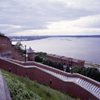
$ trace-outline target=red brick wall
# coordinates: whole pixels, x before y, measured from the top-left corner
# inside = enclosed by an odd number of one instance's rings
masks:
[[[65,91],[66,93],[71,94],[75,97],[77,98],[81,98],[81,100],[89,100],[90,97],[91,99],[92,100],[99,100],[96,97],[81,87],[76,84],[72,82],[65,82],[56,77],[52,76],[52,75],[45,72],[38,68],[34,67],[26,68],[23,66],[22,65],[7,61],[0,59],[0,68],[4,69],[5,70],[9,71],[9,68],[11,68],[11,72],[20,76],[24,76],[25,78],[26,74],[31,80],[35,80],[40,83],[45,83],[49,86],[53,88],[61,91]],[[44,66],[37,63],[30,63],[30,65],[35,65],[40,67],[43,68],[47,69],[52,70],[61,74],[68,76],[77,77],[75,76],[80,77],[82,78],[82,76],[81,75],[77,75],[67,74],[60,71],[56,70],[55,69]],[[50,84],[50,79],[52,79],[52,84]],[[27,65],[29,64],[27,63],[22,63]],[[99,83],[98,86],[100,87]],[[88,81],[90,80],[88,79],[87,79]],[[96,82],[95,84],[97,84]]]
[[[100,85],[99,85],[93,81],[86,77],[81,76],[83,75],[77,74],[70,74],[59,70],[46,65],[38,63],[33,61],[29,62],[23,62],[11,59],[8,59],[11,61],[15,63],[17,63],[24,66],[31,66],[29,65],[33,66],[31,65],[35,66],[39,66],[38,67],[46,69],[60,74],[64,75],[68,77],[77,77],[92,83],[98,86],[100,86]]]
[[[18,51],[15,47],[15,46],[11,44],[11,42],[9,38],[5,36],[0,36],[0,53],[5,52],[11,51],[11,55],[13,59],[24,61],[25,59],[25,57],[19,52]]]
[[[10,39],[4,36],[0,36],[0,52],[4,52],[11,51],[11,44]]]
[[[16,49],[14,45],[12,45],[12,59],[23,61],[25,61],[25,56],[24,56]]]
[[[77,66],[84,66],[84,61],[78,60],[77,59],[69,58],[69,60],[66,60],[59,58],[47,55],[47,59],[48,58],[52,60],[58,62],[56,61],[60,61],[66,64],[72,64],[72,67]],[[74,60],[77,60],[77,62],[74,62]],[[72,59],[72,61],[70,60]]]
[[[32,53],[28,53],[28,61],[34,61],[34,52]]]

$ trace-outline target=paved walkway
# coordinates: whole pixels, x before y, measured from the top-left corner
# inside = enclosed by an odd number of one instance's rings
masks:
[[[5,81],[0,71],[0,100],[11,100],[11,99],[10,95],[9,90]]]

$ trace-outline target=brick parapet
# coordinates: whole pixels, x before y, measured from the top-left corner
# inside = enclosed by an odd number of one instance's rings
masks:
[[[78,66],[84,66],[84,62],[86,61],[76,59],[69,57],[61,56],[53,54],[47,54],[47,56],[46,57],[52,60],[58,62],[56,61],[60,61],[66,64],[71,64],[73,66],[71,67]]]
[[[0,58],[0,65],[3,65],[1,66],[0,67],[3,69],[9,71],[9,68],[11,68],[11,72],[20,76],[26,77],[25,76],[27,75],[31,80],[35,80],[40,83],[44,83],[44,82],[49,86],[53,88],[61,91],[65,91],[66,93],[71,94],[75,97],[78,98],[76,97],[83,99],[81,100],[87,99],[85,100],[89,100],[90,97],[91,99],[92,100],[100,100],[97,97],[86,89],[85,89],[81,86],[80,85],[75,83],[75,82],[68,81],[64,81],[60,79],[55,76],[44,71],[43,68],[46,69],[53,71],[66,76],[69,77],[76,77],[86,79],[89,81],[89,80],[97,85],[97,83],[99,88],[100,86],[100,84],[98,82],[94,81],[91,79],[78,74],[68,74],[64,72],[58,70],[44,65],[34,62],[33,62],[24,63],[23,61],[21,65],[21,61],[19,65],[17,62],[17,61],[12,62],[10,59],[10,61],[6,59],[7,60],[4,60]],[[50,84],[50,79],[52,79],[52,84]],[[30,63],[30,65],[28,64]]]
[[[12,62],[25,66],[37,66],[41,68],[47,69],[48,70],[53,71],[60,74],[64,75],[68,77],[75,77],[76,78],[77,77],[85,80],[98,86],[100,86],[99,84],[100,83],[92,79],[77,73],[75,73],[71,74],[60,70],[54,68],[43,64],[37,63],[39,62],[29,61],[25,62],[11,59],[5,58]]]

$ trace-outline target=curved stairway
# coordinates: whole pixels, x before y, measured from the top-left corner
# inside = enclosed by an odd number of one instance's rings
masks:
[[[65,76],[54,72],[52,71],[40,68],[42,70],[60,79],[64,81],[69,82],[67,81],[73,82],[77,84],[88,91],[95,95],[99,98],[100,98],[100,87],[97,86],[87,81],[80,78],[70,77]]]

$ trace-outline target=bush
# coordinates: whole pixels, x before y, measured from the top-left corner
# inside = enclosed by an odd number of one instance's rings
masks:
[[[10,93],[12,100],[41,100],[41,98],[33,92],[29,90],[28,89],[24,83],[20,82],[21,81],[14,79],[16,78],[10,78],[12,77],[7,74],[3,74],[4,77],[6,82],[7,82],[7,83]]]
[[[42,100],[40,99],[45,100],[78,100],[73,98],[72,98],[67,95],[66,94],[61,92],[54,89],[52,89],[49,87],[44,83],[44,85],[40,84],[39,84],[35,81],[31,81],[27,76],[24,78],[8,72],[0,69],[2,72],[2,74],[5,79],[9,89],[12,93],[13,97],[12,96],[12,100]],[[11,91],[10,89],[11,87]],[[15,91],[17,92],[14,92]]]
[[[63,70],[63,64],[61,62],[57,62],[57,69]]]
[[[22,46],[21,42],[17,42],[15,46],[16,49],[22,54],[26,54],[26,52],[23,48],[23,44]]]
[[[72,69],[74,73],[78,73],[84,75],[93,79],[100,82],[100,73],[98,69],[93,67],[89,68],[77,66],[75,67],[72,68]]]
[[[70,72],[70,70],[69,66],[67,66],[66,71],[66,72]]]
[[[4,34],[0,32],[0,36],[6,36]]]
[[[35,61],[38,62],[42,62],[42,58],[40,56],[36,55],[35,57]]]
[[[56,68],[60,70],[63,70],[63,63],[61,62],[54,62],[50,59],[49,59],[42,55],[46,55],[44,52],[44,54],[40,52],[40,53],[35,55],[35,58],[34,58],[36,62],[41,62],[46,65]],[[41,56],[40,57],[40,55],[41,55]]]

